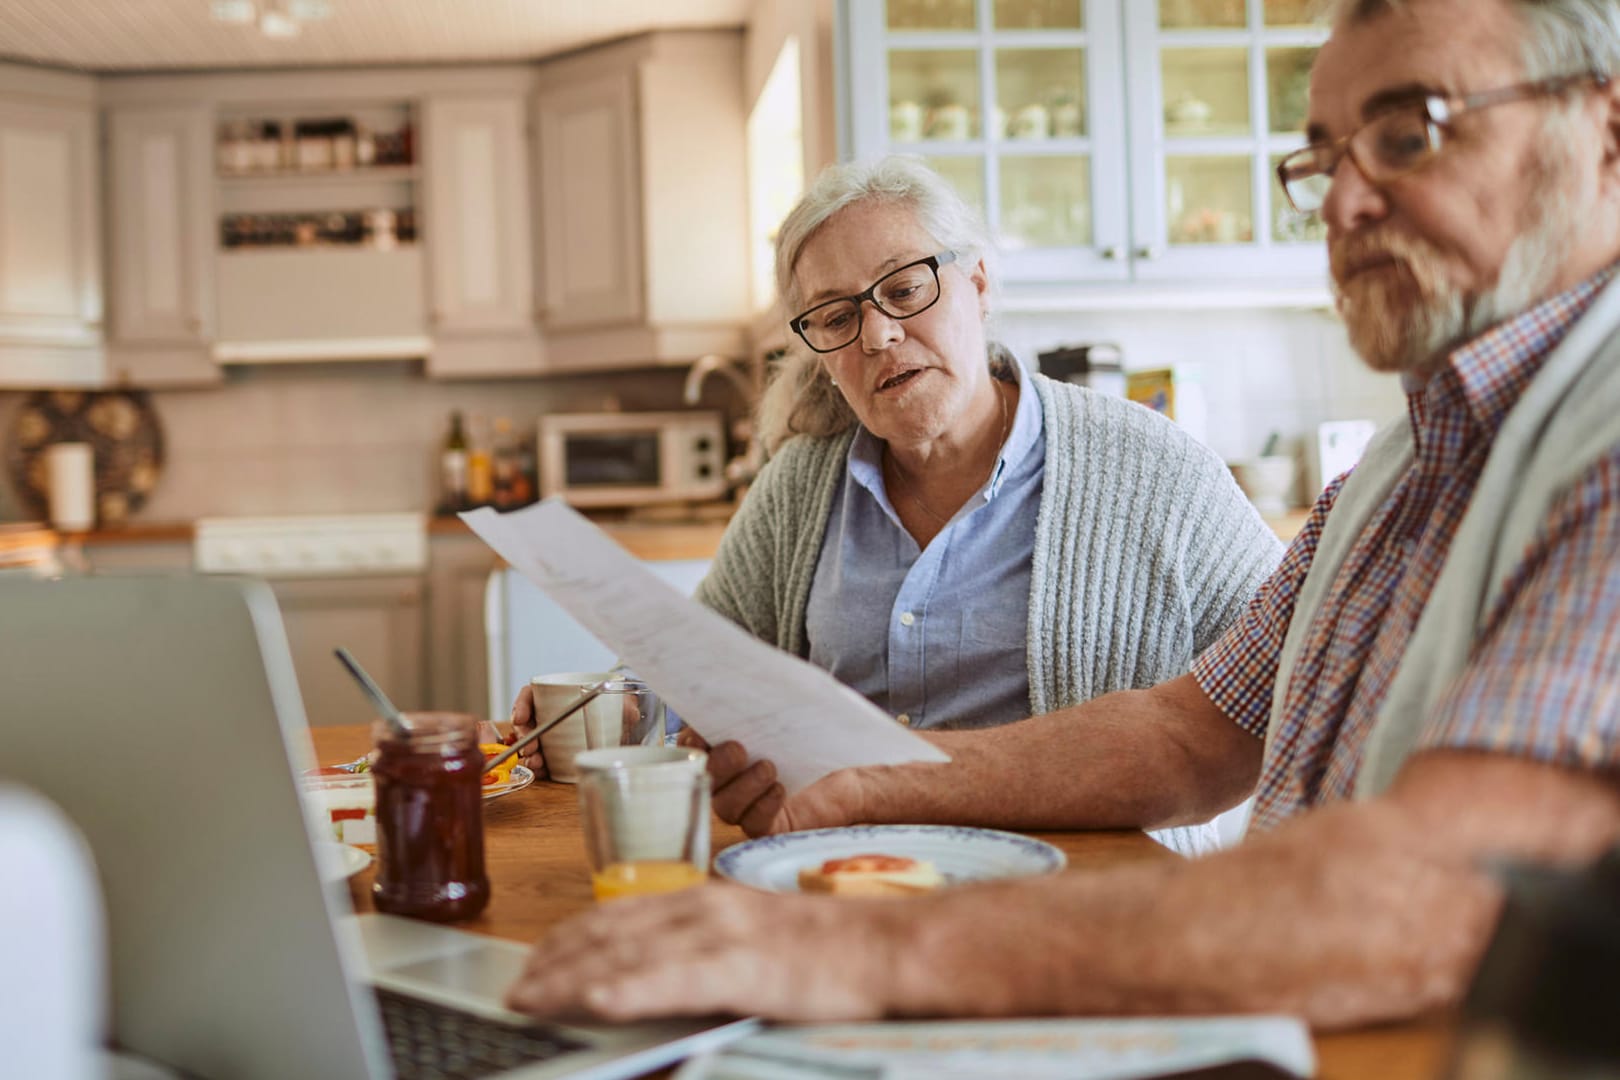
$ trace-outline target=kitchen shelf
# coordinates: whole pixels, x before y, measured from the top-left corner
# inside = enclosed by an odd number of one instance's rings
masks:
[[[294,245],[241,245],[234,247],[221,247],[218,252],[218,258],[234,259],[246,256],[284,255],[330,253],[369,252],[383,254],[414,251],[417,245],[415,241],[397,242],[394,246],[386,248],[368,244],[342,244],[338,243]]]
[[[219,173],[215,175],[220,184],[229,187],[247,187],[259,185],[283,186],[289,184],[359,184],[392,181],[412,181],[419,178],[420,170],[418,165],[360,167],[338,170],[282,170],[247,173]]]

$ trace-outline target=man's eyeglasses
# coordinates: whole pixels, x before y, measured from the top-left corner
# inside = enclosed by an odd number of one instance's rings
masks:
[[[1336,169],[1346,155],[1371,184],[1381,184],[1420,169],[1444,148],[1456,119],[1466,112],[1511,102],[1557,94],[1588,81],[1600,88],[1609,84],[1609,75],[1589,71],[1533,81],[1460,97],[1428,95],[1380,112],[1351,133],[1335,140],[1309,146],[1285,156],[1278,164],[1277,176],[1290,203],[1300,213],[1315,213],[1324,205]]]
[[[830,300],[813,307],[791,320],[790,326],[813,351],[820,353],[834,352],[854,342],[860,335],[864,318],[864,305],[868,300],[882,313],[895,320],[909,319],[933,306],[940,296],[938,268],[957,259],[957,252],[947,251],[902,266],[888,273],[861,294]]]

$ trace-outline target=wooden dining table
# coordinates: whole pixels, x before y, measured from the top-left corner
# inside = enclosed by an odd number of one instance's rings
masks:
[[[491,902],[481,915],[460,925],[466,930],[527,943],[538,939],[557,923],[595,904],[584,854],[576,792],[572,785],[543,780],[484,802],[486,865],[492,888]],[[1439,1016],[1423,1020],[1315,1036],[1320,1080],[1432,1080],[1440,1076],[1454,1025],[1449,1017]],[[1178,858],[1140,831],[1032,832],[1028,834],[1063,849],[1068,861],[1065,873],[1083,873],[1140,861]],[[370,748],[370,728],[364,725],[311,728],[317,759],[324,764],[354,760]],[[350,878],[351,894],[357,911],[371,911],[372,866]],[[715,819],[712,824],[712,847],[716,852],[747,839],[740,829]]]

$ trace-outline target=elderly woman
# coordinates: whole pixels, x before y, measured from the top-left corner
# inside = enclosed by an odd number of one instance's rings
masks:
[[[1280,544],[1244,498],[1219,459],[1168,420],[1133,403],[1032,374],[985,335],[992,295],[988,249],[972,212],[943,180],[913,158],[891,157],[874,163],[837,165],[824,171],[779,229],[775,276],[801,350],[786,360],[760,407],[760,434],[772,454],[730,525],[696,598],[761,638],[819,665],[906,724],[922,731],[997,726],[1124,688],[1146,687],[1186,671],[1193,657],[1235,619],[1280,557]],[[1180,851],[1205,849],[1211,833],[1194,827],[1155,834]],[[529,727],[531,708],[525,696],[514,707],[514,724]]]

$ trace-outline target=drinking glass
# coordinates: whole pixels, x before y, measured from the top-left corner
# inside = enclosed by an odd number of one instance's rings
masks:
[[[588,750],[577,756],[581,818],[594,895],[599,900],[672,891],[700,884],[707,878],[710,842],[710,797],[705,754],[695,749],[636,746]]]

